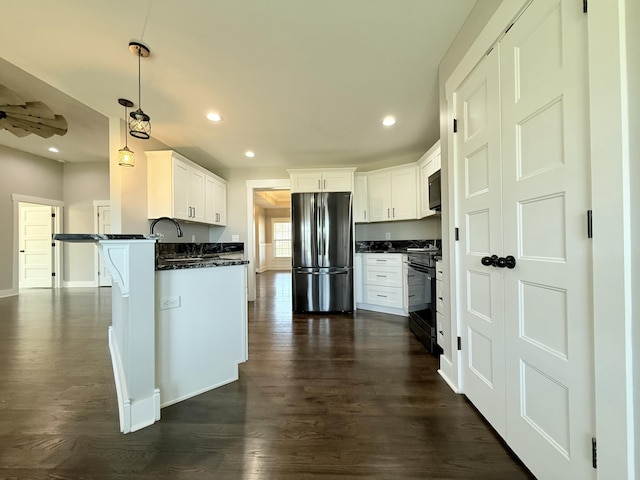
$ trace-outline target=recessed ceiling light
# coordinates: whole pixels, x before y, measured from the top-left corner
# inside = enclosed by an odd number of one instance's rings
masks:
[[[382,120],[382,124],[385,126],[391,126],[395,124],[396,122],[396,121],[395,117],[391,116],[387,116]]]
[[[245,154],[246,157],[251,158],[255,157],[255,153],[254,152],[249,150],[250,151],[246,151]]]
[[[48,150],[53,153],[59,153],[59,150],[55,147],[50,147]]]
[[[220,114],[214,113],[210,113],[206,115],[206,118],[214,122],[218,122],[222,120],[222,116]]]

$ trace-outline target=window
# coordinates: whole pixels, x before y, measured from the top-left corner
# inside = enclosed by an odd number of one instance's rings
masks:
[[[276,258],[291,257],[291,223],[289,220],[279,219],[273,219],[273,241],[275,256]]]

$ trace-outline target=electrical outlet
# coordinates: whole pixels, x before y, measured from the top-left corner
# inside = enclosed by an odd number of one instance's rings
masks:
[[[180,295],[175,297],[171,297],[163,299],[160,304],[160,309],[162,310],[174,308],[179,308],[181,305],[181,299]]]
[[[239,242],[239,235],[232,235],[232,241],[235,242]]]
[[[386,232],[385,235],[386,240],[390,240],[391,239],[391,235],[390,232]]]

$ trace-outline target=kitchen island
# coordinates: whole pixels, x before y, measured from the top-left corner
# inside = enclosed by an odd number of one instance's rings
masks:
[[[243,259],[243,244],[157,244],[156,249],[156,270],[155,274],[156,296],[156,378],[160,393],[161,407],[165,407],[238,379],[238,364],[248,359],[247,332],[247,291],[246,268],[247,261]]]
[[[120,429],[123,433],[133,432],[160,420],[160,406],[166,406],[238,379],[238,364],[247,359],[247,314],[246,265],[241,244],[170,244],[156,243],[157,237],[141,235],[55,234],[53,240],[73,242],[95,242],[113,278],[112,299],[112,324],[109,328],[109,343],[118,400]]]

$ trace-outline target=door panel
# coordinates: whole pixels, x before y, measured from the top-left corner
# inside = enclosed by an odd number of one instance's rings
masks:
[[[458,121],[458,133],[455,138],[458,211],[460,233],[459,252],[460,263],[459,270],[463,344],[462,376],[465,393],[500,434],[505,437],[505,414],[503,276],[501,269],[481,265],[481,258],[502,252],[501,221],[501,178],[499,122],[498,69],[498,54],[495,48],[480,64],[456,94],[456,117]]]
[[[500,45],[503,173],[504,255],[516,256],[517,268],[504,271],[506,332],[507,438],[509,445],[538,478],[595,478],[590,456],[590,440],[593,435],[593,333],[591,302],[590,246],[585,227],[586,211],[589,207],[588,120],[586,52],[586,18],[574,2],[555,0],[535,0],[503,38]]]
[[[52,286],[52,219],[50,206],[25,203],[19,203],[20,222],[19,229],[19,288],[48,288]]]
[[[324,250],[322,254],[322,262],[320,266],[325,267],[353,267],[352,228],[352,205],[351,207],[352,196],[350,192],[333,192],[317,194],[321,197],[321,201],[323,216],[322,222],[323,228],[323,234],[322,247]]]

